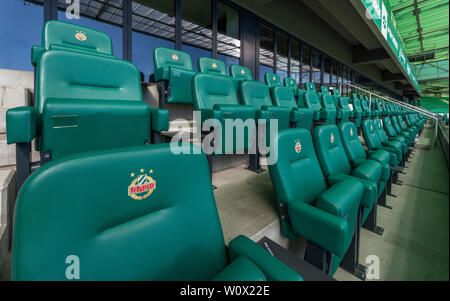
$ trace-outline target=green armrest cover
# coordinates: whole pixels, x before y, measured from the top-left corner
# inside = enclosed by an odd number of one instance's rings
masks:
[[[151,117],[151,121],[152,131],[159,131],[157,132],[163,131],[167,131],[169,128],[169,111],[165,109],[151,108],[150,109]]]
[[[371,159],[381,163],[390,165],[395,166],[398,164],[396,155],[391,153],[388,151],[380,149],[376,150],[369,150],[368,152],[370,160]],[[394,165],[390,164],[394,162]]]
[[[7,110],[6,115],[6,122],[7,142],[8,144],[17,143],[30,143],[36,137],[37,131],[37,123],[38,113],[36,107],[18,107]]]
[[[267,106],[262,106],[262,111],[260,112],[265,112],[266,119],[278,119],[278,128],[280,129],[284,129],[289,128],[289,127],[291,120],[291,114],[292,110],[288,108],[283,107]]]
[[[343,180],[352,179],[356,180],[362,184],[363,184],[364,190],[363,197],[362,195],[361,205],[367,208],[371,208],[375,202],[377,198],[377,184],[357,177],[345,174],[339,173],[335,173],[337,174],[333,174],[328,177],[328,182],[330,185],[334,185],[339,182]]]
[[[347,249],[346,243],[348,236],[353,234],[353,228],[349,226],[348,222],[344,219],[331,214],[304,202],[291,202],[288,207],[290,221],[294,232],[322,247],[340,257],[341,257],[346,253]]]
[[[43,47],[39,46],[32,46],[31,53],[31,61],[33,66],[36,66],[40,58],[45,51],[45,50]]]
[[[382,171],[382,167],[378,162],[371,160],[367,160],[361,164],[353,170],[352,175],[357,177],[363,179],[367,180],[371,182],[377,183],[380,179]]]
[[[230,241],[228,250],[230,258],[232,261],[242,256],[250,260],[261,270],[262,270],[268,281],[302,281],[303,279],[299,274],[273,256],[260,246],[248,238],[242,235],[237,237]]]
[[[216,110],[221,111],[221,115],[223,119],[231,118],[235,119],[239,118],[243,120],[244,121],[248,119],[255,119],[256,115],[256,111],[252,106],[244,105],[237,105],[219,104],[215,104],[214,106],[214,110]]]
[[[241,256],[234,260],[210,280],[215,281],[267,281],[267,279],[262,271],[252,261],[245,257]]]

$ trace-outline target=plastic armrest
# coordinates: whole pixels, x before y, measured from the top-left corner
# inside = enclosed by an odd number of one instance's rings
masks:
[[[169,111],[165,109],[151,108],[150,109],[151,117],[152,131],[156,131],[158,132],[163,131],[167,131],[169,128]]]
[[[377,194],[377,183],[372,182],[364,179],[358,178],[354,176],[338,173],[331,175],[328,178],[328,182],[330,186],[334,185],[339,182],[344,180],[351,179],[357,180],[359,182],[363,185],[364,189],[363,197],[361,201],[361,205],[365,207],[370,208],[373,206],[373,202],[376,200]]]
[[[30,143],[36,137],[37,131],[37,121],[38,113],[36,107],[18,107],[10,109],[6,112],[6,122],[7,142],[8,144],[17,143]]]
[[[43,47],[39,46],[32,46],[31,53],[31,61],[33,66],[36,66],[40,58],[45,51],[45,50]]]
[[[199,110],[201,114],[201,119],[202,125],[206,120],[211,119],[212,119],[216,120],[221,119],[221,111],[220,111],[213,109],[199,109]]]
[[[319,118],[322,120],[324,120],[328,118],[328,116],[329,112],[323,109],[319,111],[321,112],[320,113],[319,117],[320,116]]]
[[[231,261],[242,255],[247,258],[257,265],[263,272],[269,281],[302,281],[303,279],[299,274],[280,261],[269,253],[263,248],[245,236],[241,235],[230,241],[228,249]]]
[[[155,81],[164,80],[169,80],[169,75],[170,73],[169,68],[165,67],[161,68],[159,68],[154,70],[154,75]]]
[[[288,205],[289,217],[295,232],[305,238],[315,243],[334,254],[341,257],[345,254],[346,250],[345,242],[347,233],[349,232],[349,226],[346,220],[336,216],[303,202],[293,202]]]

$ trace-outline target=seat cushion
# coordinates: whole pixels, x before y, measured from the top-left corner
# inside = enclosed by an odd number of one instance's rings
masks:
[[[221,271],[211,279],[214,281],[265,281],[267,280],[264,274],[255,264],[245,257],[241,256],[234,260]]]

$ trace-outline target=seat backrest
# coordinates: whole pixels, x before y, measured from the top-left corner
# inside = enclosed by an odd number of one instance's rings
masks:
[[[384,117],[383,120],[383,126],[388,136],[392,137],[397,135],[397,134],[392,124],[390,117]]]
[[[323,108],[331,109],[332,110],[336,110],[336,107],[333,98],[333,96],[329,94],[323,94],[321,98],[321,104]]]
[[[199,73],[194,76],[193,81],[193,90],[194,106],[196,110],[205,109],[213,109],[216,104],[239,105],[239,102],[237,96],[237,86],[233,78],[229,77],[215,75],[204,73]]]
[[[45,23],[42,30],[42,46],[38,47],[34,46],[32,49],[32,63],[37,64],[42,54],[49,50],[64,50],[72,52],[79,52],[96,55],[113,56],[112,40],[106,33],[90,28],[61,21],[52,20]]]
[[[365,151],[358,136],[357,132],[357,128],[353,122],[346,122],[339,125],[339,130],[343,145],[346,152],[348,158],[350,162],[354,163],[358,160],[367,159]]]
[[[353,102],[353,109],[358,112],[362,112],[362,108],[360,100],[357,98],[355,99],[354,97]]]
[[[296,108],[297,106],[293,90],[289,88],[281,86],[277,86],[270,88],[270,91],[273,102],[276,106],[281,106],[291,108]]]
[[[337,173],[349,174],[351,171],[351,167],[343,146],[338,129],[336,125],[322,125],[314,128],[313,133],[313,139],[315,148],[320,164],[325,175],[328,176]]]
[[[352,101],[354,102],[356,100],[360,100],[357,94],[356,93],[352,93]]]
[[[153,52],[153,56],[154,66],[155,70],[162,68],[174,68],[186,70],[193,71],[193,66],[191,57],[188,53],[181,51],[163,47],[156,47]]]
[[[361,129],[363,137],[369,149],[372,150],[376,149],[382,146],[381,140],[379,138],[378,134],[377,134],[372,120],[368,119],[369,120],[363,120],[362,122]]]
[[[379,137],[381,142],[384,143],[388,142],[389,139],[384,130],[382,123],[380,119],[375,119],[374,122],[375,131],[376,131]]]
[[[322,108],[321,101],[318,94],[314,92],[306,92],[308,93],[304,94],[304,102],[306,107],[309,108],[316,110],[320,110]]]
[[[391,116],[391,119],[393,127],[395,130],[397,134],[402,132],[402,131],[399,124],[398,123],[397,116],[393,115],[395,116]]]
[[[293,202],[303,202],[314,205],[317,198],[320,194],[326,190],[326,184],[324,180],[323,174],[316,156],[310,132],[305,129],[297,128],[295,129],[287,129],[279,131],[275,144],[278,150],[278,159],[275,164],[268,166],[270,172],[270,176],[275,190],[278,202],[292,203]]]
[[[333,93],[331,93],[335,96],[341,96],[341,93],[339,89],[333,89]]]
[[[252,81],[246,80],[248,81],[243,81],[239,88],[239,93],[241,102],[246,105],[249,105],[257,109],[261,109],[262,106],[271,106],[273,105],[269,89],[269,87],[263,83],[258,81]]]
[[[283,81],[284,81],[284,86],[290,88],[294,90],[297,90],[298,89],[296,80],[295,79],[290,77],[285,77]]]
[[[264,77],[266,85],[267,85],[270,87],[275,87],[282,86],[281,80],[278,74],[272,73],[265,73],[265,75]]]
[[[51,50],[44,53],[38,63],[36,71],[36,88],[35,105],[39,112],[39,134],[36,145],[38,150],[44,153],[51,152],[53,159],[70,154],[102,149],[144,144],[150,142],[150,110],[148,104],[143,101],[140,83],[140,74],[138,68],[129,62],[109,57],[96,56],[79,52],[70,52],[58,50]],[[134,130],[130,126],[120,125],[120,122],[134,122]]]
[[[142,101],[142,95],[140,83],[140,73],[136,66],[129,62],[112,58],[88,55],[83,53],[80,53],[55,50],[45,52],[38,64],[36,72],[36,90],[35,105],[41,114],[47,99],[90,100],[115,100]]]
[[[302,89],[298,89],[298,106],[301,107],[307,107],[305,106],[304,97],[307,92],[307,91]]]
[[[198,61],[198,68],[199,72],[214,74],[219,75],[225,75],[226,77],[227,73],[226,66],[224,62],[218,59],[216,59],[205,57],[200,57]]]
[[[329,88],[326,86],[321,86],[320,89],[321,93],[326,94],[330,94]]]
[[[316,89],[315,84],[310,82],[306,82],[305,85],[305,89],[309,92],[311,92],[316,93]]]
[[[24,184],[18,197],[14,223],[14,233],[12,257],[12,280],[67,280],[67,268],[78,258],[81,280],[207,280],[218,273],[227,263],[226,249],[212,190],[208,166],[205,155],[172,154],[169,144],[156,144],[109,151],[93,152],[68,157],[45,164],[31,175]],[[196,146],[182,145],[183,149]]]
[[[253,78],[251,70],[249,68],[242,66],[233,64],[233,65],[230,66],[230,75],[237,80],[241,81],[244,80],[253,80]]]

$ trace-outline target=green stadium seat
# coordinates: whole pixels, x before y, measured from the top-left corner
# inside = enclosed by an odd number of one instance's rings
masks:
[[[353,113],[349,106],[349,98],[345,97],[338,97],[337,116],[338,123],[341,124],[351,120],[352,122],[356,123],[354,118],[353,117]]]
[[[226,131],[225,121],[228,120],[234,122],[238,120],[247,121],[248,119],[255,121],[256,117],[256,109],[248,105],[240,105],[237,97],[238,93],[235,81],[232,77],[215,75],[204,73],[199,73],[194,76],[193,83],[194,109],[201,112],[201,125],[208,119],[214,119],[221,124],[222,131],[221,143],[214,142],[214,151],[211,155],[234,154],[250,149],[253,145],[251,139],[251,134],[255,131],[254,124],[249,126],[249,131],[245,131],[243,145],[236,144],[236,135],[231,132]],[[227,136],[232,138],[232,145],[225,143]]]
[[[35,107],[20,107],[7,110],[7,144],[15,143],[19,153],[25,154],[24,160],[18,160],[18,188],[31,171],[31,165],[29,161],[30,143],[36,137],[36,148],[41,154],[41,165],[47,162],[67,155],[95,150],[146,144],[152,142],[159,142],[161,131],[168,130],[169,111],[151,108],[142,99],[139,70],[131,63],[113,58],[91,55],[86,53],[51,50],[43,54],[37,65]]]
[[[280,222],[283,236],[289,239],[294,239],[299,235],[307,240],[305,259],[323,271],[332,276],[340,264],[345,262],[350,256],[351,265],[355,265],[355,256],[351,254],[355,247],[356,241],[354,234],[357,227],[358,212],[363,192],[363,186],[357,180],[349,179],[338,182],[328,188],[316,156],[310,132],[304,129],[289,129],[280,131],[276,144],[279,154],[276,163],[268,166],[272,182],[274,186],[278,205]]]
[[[224,62],[218,59],[216,59],[205,57],[201,57],[198,61],[198,68],[199,72],[213,74],[218,75],[222,75],[227,76],[228,74],[227,73],[226,66]]]
[[[297,97],[298,95],[298,89],[296,80],[293,78],[287,77],[283,79],[284,83],[284,86],[289,88],[293,90],[294,95]]]
[[[335,88],[335,89],[332,90],[333,100],[335,104],[335,105],[338,109],[338,101],[341,96],[341,94],[340,90]]]
[[[257,111],[257,119],[265,119],[268,121],[272,119],[278,119],[278,129],[285,129],[291,127],[295,127],[296,124],[295,119],[294,112],[292,108],[280,106],[274,106],[271,99],[270,90],[268,86],[258,81],[248,80],[244,80],[240,86],[240,90],[241,102],[245,105],[254,107]],[[269,126],[269,122],[266,125]]]
[[[33,65],[36,66],[44,53],[50,50],[65,50],[71,52],[78,52],[88,54],[114,58],[111,38],[106,34],[97,30],[82,26],[55,20],[52,20],[45,23],[42,30],[42,46],[32,46],[31,53],[31,60]]]
[[[32,281],[48,280],[59,281],[70,280],[68,268],[74,255],[79,259],[79,281],[114,280],[136,281],[205,280],[238,281],[246,280],[293,281],[303,280],[301,276],[247,237],[239,236],[230,241],[228,248],[226,247],[211,185],[205,154],[173,154],[168,143],[78,154],[55,160],[35,172],[25,184],[17,200],[14,224],[14,235],[12,253],[12,279]],[[182,149],[196,147],[191,145],[181,145]]]
[[[248,80],[253,80],[253,78],[252,73],[250,69],[246,67],[238,65],[231,65],[229,69],[230,73],[231,76],[235,79],[239,81]]]
[[[392,146],[384,146],[381,141],[377,133],[374,125],[372,120],[364,120],[361,125],[362,133],[364,139],[369,151],[369,156],[373,153],[378,150],[384,150],[390,153],[389,163],[391,167],[398,167],[402,160],[403,154],[401,144],[396,145]],[[384,162],[384,160],[378,160],[379,162],[382,161]]]
[[[382,166],[382,171],[378,187],[378,204],[386,206],[386,188],[391,185],[391,168],[389,164],[389,153],[383,150],[376,150],[368,157],[357,134],[357,129],[354,123],[350,122],[340,124],[339,131],[343,145],[352,168],[356,168],[368,160],[372,160],[377,162]],[[372,228],[376,225],[374,224],[370,227]],[[381,163],[379,159],[383,159]]]
[[[164,108],[166,103],[193,104],[192,79],[196,73],[193,69],[192,60],[188,53],[163,47],[156,47],[153,52],[154,72],[154,80],[158,82],[159,86],[160,107]]]
[[[334,106],[333,97],[330,95],[324,95],[323,94],[321,98],[315,91],[315,87],[313,83],[304,83],[308,87],[308,92],[304,96],[304,102],[306,107],[314,110],[314,114],[313,119],[317,124],[335,124],[336,120],[336,109]]]
[[[362,109],[360,100],[357,97],[356,99],[354,94],[352,102],[353,110],[353,114],[355,119],[355,123],[357,127],[360,127],[363,119],[367,119],[365,117]]]
[[[284,107],[288,108],[292,110],[291,121],[293,123],[298,127],[303,128],[310,130],[312,128],[313,120],[313,110],[299,106],[296,102],[293,90],[290,88],[281,86],[281,81],[278,75],[273,73],[265,73],[265,81],[267,86],[270,87],[270,93],[274,104],[279,107]]]
[[[385,145],[389,146],[390,142],[393,142],[395,145],[400,144],[404,155],[402,160],[405,160],[405,155],[407,154],[408,150],[408,145],[406,144],[406,140],[401,136],[395,136],[389,137],[386,133],[385,128],[382,123],[380,119],[376,119],[378,120],[374,120],[374,126],[377,133],[383,145]],[[386,127],[391,129],[391,128],[388,124]],[[389,125],[389,121],[385,121],[388,123]],[[384,118],[387,119],[389,118]],[[384,120],[383,123],[385,122]]]
[[[364,187],[364,194],[361,203],[363,211],[361,223],[363,226],[370,214],[372,220],[370,224],[373,226],[372,231],[376,231],[376,201],[383,191],[379,191],[379,187],[383,186],[380,182],[382,174],[382,167],[377,161],[367,160],[354,167],[353,170],[348,158],[341,139],[339,131],[336,125],[322,125],[316,127],[313,132],[313,139],[316,153],[325,176],[327,177],[328,184],[332,185],[339,181],[347,179],[354,179],[361,183]]]

